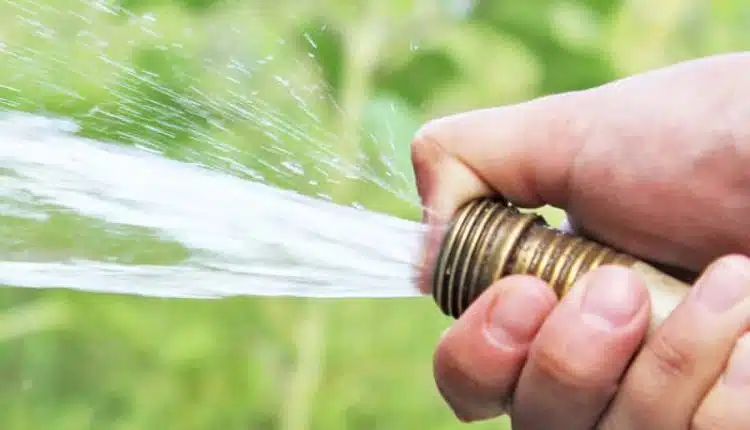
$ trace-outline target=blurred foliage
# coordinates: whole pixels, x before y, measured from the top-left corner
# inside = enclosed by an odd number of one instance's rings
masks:
[[[619,77],[689,58],[750,47],[750,11],[743,0],[694,1],[534,0],[528,2],[452,0],[314,1],[162,0],[18,1],[0,3],[0,108],[74,117],[82,126],[81,135],[158,149],[167,154],[303,192],[415,219],[419,216],[410,166],[408,142],[419,124],[431,118],[468,109],[515,102],[541,95],[591,87]],[[328,429],[459,428],[432,383],[431,356],[436,339],[450,322],[438,314],[430,300],[342,300],[337,302],[249,298],[203,302],[96,295],[71,292],[2,290],[0,296],[0,427],[11,430],[134,429]],[[85,236],[74,237],[61,227],[48,233],[56,240],[96,252]],[[378,182],[340,172],[340,163],[356,164]],[[478,428],[498,428],[497,422],[474,425]]]

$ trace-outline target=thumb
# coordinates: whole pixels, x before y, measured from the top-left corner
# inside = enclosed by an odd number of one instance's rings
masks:
[[[537,207],[548,204],[565,209],[569,192],[569,178],[577,154],[582,146],[581,127],[577,114],[581,101],[580,91],[550,96],[511,106],[478,110],[446,117],[427,123],[417,134],[412,143],[412,160],[418,191],[424,207],[425,222],[429,225],[422,264],[422,272],[433,266],[446,224],[460,207],[472,199],[498,192],[507,200],[521,207]],[[421,272],[419,286],[424,293],[429,292],[428,277]]]

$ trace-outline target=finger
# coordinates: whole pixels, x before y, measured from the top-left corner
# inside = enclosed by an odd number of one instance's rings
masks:
[[[492,189],[501,190],[504,196],[521,206],[563,203],[566,197],[567,173],[582,141],[577,134],[576,118],[581,104],[579,93],[572,92],[539,98],[516,105],[476,110],[449,116],[429,122],[419,130],[412,143],[412,152],[416,177],[420,178],[420,194],[425,201],[442,200],[452,201],[451,206],[436,206],[432,209],[448,210],[448,215],[462,204],[486,190],[482,184]],[[441,170],[443,166],[456,162],[455,170],[465,170],[469,177],[476,177],[478,182],[461,177],[455,178]],[[454,188],[454,183],[473,187],[459,186]]]
[[[750,333],[744,335],[736,344],[725,372],[719,379],[699,408],[694,418],[691,429],[698,430],[720,429],[725,430],[743,430],[750,427],[750,408],[747,407],[747,403],[750,398]]]
[[[578,98],[575,92],[551,96],[512,106],[472,111],[447,117],[430,122],[419,131],[412,143],[412,160],[419,194],[425,207],[424,220],[430,227],[424,251],[422,268],[432,267],[443,231],[441,226],[448,222],[458,208],[473,198],[491,194],[493,190],[501,190],[503,196],[518,205],[531,207],[549,204],[560,206],[566,200],[568,174],[581,141],[575,135],[574,113]],[[419,287],[425,292],[429,292],[429,275],[423,272]]]
[[[443,336],[436,351],[434,362],[435,378],[439,391],[461,421],[473,421],[491,418],[505,413],[504,406],[515,385],[516,380],[525,360],[528,346],[546,317],[556,302],[555,295],[548,285],[540,280],[529,276],[511,276],[498,281],[472,304],[462,316]]]
[[[649,307],[648,294],[642,281],[625,267],[603,266],[582,277],[545,321],[532,345],[527,362],[519,380],[512,412],[513,429],[554,429],[587,430],[593,428],[616,391],[622,375],[642,341],[648,326]]]
[[[750,315],[750,259],[742,256],[728,256],[714,262],[699,279],[685,300],[648,339],[631,366],[621,388],[603,422],[606,429],[679,429],[688,428],[697,408],[720,374],[736,340],[747,328]]]

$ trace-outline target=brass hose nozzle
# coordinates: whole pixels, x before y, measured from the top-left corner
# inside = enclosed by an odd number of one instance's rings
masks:
[[[432,291],[433,297],[443,313],[457,319],[494,281],[506,276],[516,274],[526,274],[535,276],[547,282],[554,290],[558,298],[562,298],[583,274],[601,265],[612,264],[629,267],[641,277],[650,293],[651,303],[651,330],[660,324],[680,302],[689,290],[688,285],[631,256],[591,240],[550,228],[546,221],[538,214],[521,212],[501,198],[481,198],[471,202],[462,208],[452,222],[445,236],[434,268]]]

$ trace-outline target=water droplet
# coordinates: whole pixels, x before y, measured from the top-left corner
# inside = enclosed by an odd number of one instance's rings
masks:
[[[255,180],[261,181],[265,180],[264,176],[255,170],[250,168],[243,168],[243,171],[246,173]]]
[[[323,199],[327,201],[333,201],[333,200],[332,196],[326,193],[317,193],[316,196]]]
[[[274,78],[275,80],[285,87],[290,87],[290,82],[287,80],[277,75],[275,75]]]
[[[264,133],[265,135],[278,143],[282,143],[279,137],[275,134],[269,131],[265,131]]]
[[[307,41],[312,47],[313,49],[317,49],[318,47],[317,45],[310,35],[306,32],[304,33],[304,37]]]
[[[302,166],[299,162],[291,161],[283,161],[281,164],[287,169],[292,172],[299,175],[304,175],[305,172],[303,167]]]

